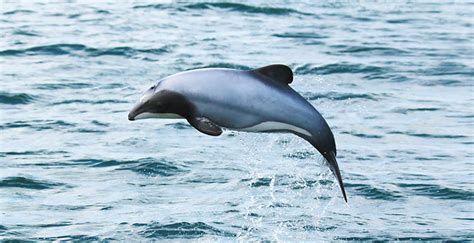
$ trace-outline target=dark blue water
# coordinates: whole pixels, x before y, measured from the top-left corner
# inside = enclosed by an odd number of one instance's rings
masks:
[[[26,1],[2,1],[0,20],[0,110],[0,239],[45,240],[123,240],[144,241],[166,239],[299,241],[304,240],[472,240],[474,236],[474,99],[473,2],[353,2],[299,3],[275,2],[271,4],[255,2],[169,3],[30,3]],[[333,129],[338,147],[338,158],[350,203],[344,203],[334,178],[324,165],[321,156],[306,142],[292,135],[225,132],[221,137],[209,137],[198,132],[182,120],[147,120],[130,123],[126,115],[141,92],[160,78],[180,71],[205,67],[255,68],[273,63],[285,63],[295,71],[295,80],[291,85],[321,112]]]

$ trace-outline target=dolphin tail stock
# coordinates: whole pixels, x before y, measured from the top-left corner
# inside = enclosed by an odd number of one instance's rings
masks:
[[[323,153],[324,158],[326,159],[330,169],[336,178],[338,182],[340,188],[343,195],[343,197],[346,203],[348,202],[341,174],[339,169],[334,151],[329,152]]]

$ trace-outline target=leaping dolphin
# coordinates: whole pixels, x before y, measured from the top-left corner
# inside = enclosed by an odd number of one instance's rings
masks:
[[[184,118],[197,130],[208,135],[219,136],[222,132],[222,127],[233,130],[251,132],[290,132],[304,139],[314,146],[325,158],[329,167],[337,179],[345,201],[348,202],[339,168],[336,159],[336,147],[333,133],[325,120],[321,115],[312,105],[288,85],[293,81],[293,74],[291,69],[285,65],[275,64],[252,70],[241,70],[221,68],[209,68],[187,71],[163,78],[145,92],[128,115],[128,120],[133,120],[149,118]]]

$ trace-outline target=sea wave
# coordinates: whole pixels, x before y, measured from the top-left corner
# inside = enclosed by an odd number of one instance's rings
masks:
[[[113,240],[113,238],[107,238],[103,239],[97,236],[83,235],[60,235],[62,236],[50,237],[39,237],[33,238],[30,240],[37,241],[46,241],[65,242],[103,242]]]
[[[437,65],[437,66],[425,69],[415,71],[418,73],[422,73],[428,76],[447,76],[456,75],[470,77],[474,77],[474,68],[457,62],[442,62]]]
[[[16,9],[18,10],[8,11],[3,13],[3,15],[8,15],[23,14],[28,14],[35,13],[34,11],[25,9]]]
[[[387,132],[387,134],[396,134],[405,135],[423,138],[429,138],[448,139],[454,139],[467,138],[469,137],[464,135],[450,134],[438,134],[424,133],[412,132],[408,131],[404,132],[400,131],[389,131],[391,132]]]
[[[341,134],[348,134],[356,137],[363,138],[376,139],[380,139],[384,137],[385,136],[375,134],[359,133],[361,132],[351,131],[342,131]]]
[[[303,39],[323,39],[328,38],[328,36],[323,35],[312,32],[286,32],[284,33],[274,34],[271,36],[282,38]]]
[[[163,224],[156,222],[152,222],[152,223],[145,225],[145,229],[139,232],[140,234],[147,238],[160,239],[189,239],[200,238],[206,235],[213,235],[225,237],[235,237],[236,234],[222,230],[216,228],[212,226],[202,222],[190,223],[186,222],[182,222],[167,224]],[[135,224],[135,226],[143,226],[142,224]]]
[[[58,102],[51,103],[51,105],[59,105],[78,104],[90,104],[94,105],[107,104],[112,104],[129,103],[129,101],[112,99],[99,100],[95,100],[77,99],[68,99],[70,100],[65,100]]]
[[[249,70],[254,69],[248,66],[232,63],[218,62],[214,63],[206,64],[205,65],[201,63],[194,63],[193,68],[188,70],[202,68],[227,68],[243,70]]]
[[[375,101],[378,100],[377,95],[373,94],[363,93],[365,94],[348,93],[336,92],[318,93],[306,92],[302,94],[306,99],[311,100],[327,99],[332,100],[349,100],[356,99],[371,100]]]
[[[68,152],[66,151],[60,151],[62,150],[54,151],[47,150],[41,149],[43,150],[32,150],[20,151],[16,151],[0,152],[0,157],[11,156],[28,156],[47,155],[64,154],[68,154]]]
[[[192,126],[184,122],[175,122],[177,123],[172,123],[164,125],[167,126],[172,127],[179,130],[190,129],[192,128]]]
[[[139,5],[132,7],[135,9],[145,9],[149,8],[154,9],[166,9],[175,8],[182,11],[195,10],[199,10],[220,9],[235,12],[253,14],[276,15],[288,15],[292,14],[303,15],[312,15],[312,14],[304,12],[289,8],[274,7],[264,6],[256,6],[239,3],[227,2],[205,2],[201,3],[198,3],[174,6],[169,4],[159,4]]]
[[[405,114],[417,112],[428,112],[439,111],[443,109],[432,107],[419,107],[417,108],[400,108],[394,109],[394,112],[397,113]]]
[[[39,36],[41,35],[34,31],[20,30],[16,30],[11,34],[15,35],[28,36],[37,37],[35,36]]]
[[[315,155],[315,152],[305,151],[299,151],[295,152],[284,155],[284,157],[289,158],[296,159],[300,159],[302,160],[310,158]]]
[[[0,104],[15,105],[24,104],[28,104],[34,102],[37,98],[38,97],[25,93],[12,93],[0,91]]]
[[[27,120],[23,121],[18,121],[10,122],[0,125],[0,130],[4,129],[21,128],[30,128],[39,131],[53,129],[61,129],[74,127],[77,125],[76,124],[68,122],[61,120]]]
[[[410,52],[400,49],[387,47],[369,46],[343,46],[342,45],[343,49],[338,51],[340,53],[348,53],[357,55],[361,54],[374,55],[380,55],[397,56],[401,56],[406,54]]]
[[[310,74],[317,75],[342,74],[347,73],[351,73],[374,74],[384,74],[390,71],[385,68],[360,64],[349,63],[341,62],[342,63],[329,64],[321,66],[314,66],[311,64],[307,64],[298,67],[294,70],[295,74],[300,75],[306,75]]]
[[[63,55],[71,55],[92,57],[109,56],[113,56],[134,57],[140,54],[144,54],[161,55],[169,52],[171,48],[170,46],[166,46],[161,48],[144,49],[136,48],[125,46],[120,47],[104,48],[97,48],[89,47],[85,45],[81,44],[53,44],[51,45],[44,45],[38,46],[22,49],[9,49],[0,51],[0,56],[27,56],[48,55],[52,56]]]
[[[269,177],[247,178],[241,179],[241,182],[248,183],[249,187],[255,188],[260,187],[269,187],[274,179],[275,186],[287,186],[293,190],[299,190],[305,188],[309,188],[317,186],[321,186],[332,185],[334,181],[327,179],[301,178],[297,178],[292,176],[286,175],[277,175],[273,177]]]
[[[139,163],[124,166],[116,170],[129,170],[142,175],[151,176],[163,176],[165,177],[172,176],[183,173],[187,171],[183,168],[178,166],[171,162],[163,159],[158,160],[151,158],[147,158],[136,161]]]
[[[456,200],[463,200],[470,201],[474,200],[474,192],[468,190],[458,189],[443,186],[435,184],[406,183],[398,183],[397,186],[401,188],[406,192],[414,196],[425,196],[429,197],[433,199]]]
[[[36,84],[33,86],[37,89],[44,90],[50,90],[69,89],[80,89],[93,87],[93,84],[87,83],[75,82],[69,83],[66,82],[62,83],[44,83]]]
[[[8,177],[1,180],[0,181],[0,188],[19,188],[30,189],[39,190],[50,189],[58,187],[62,187],[66,185],[64,183],[60,183],[41,180],[30,178],[18,176],[14,177]]]
[[[402,199],[403,197],[401,193],[397,191],[391,191],[373,186],[369,184],[355,183],[345,183],[345,186],[347,190],[348,191],[368,199],[379,200],[395,201],[396,200]]]
[[[184,173],[188,171],[185,166],[165,159],[147,158],[142,158],[135,160],[112,160],[90,159],[85,159],[73,160],[72,162],[77,164],[88,165],[91,167],[115,167],[115,169],[121,171],[126,170],[134,172],[138,174],[149,176],[162,176],[166,177]]]

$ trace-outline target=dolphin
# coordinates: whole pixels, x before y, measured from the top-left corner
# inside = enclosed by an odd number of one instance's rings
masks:
[[[222,133],[222,128],[247,132],[287,132],[292,133],[306,140],[321,153],[330,169],[335,176],[347,204],[347,198],[336,158],[336,145],[332,131],[323,117],[309,102],[289,86],[293,79],[293,72],[287,65],[275,64],[252,70],[240,70],[224,68],[206,68],[182,72],[163,78],[145,92],[127,116],[130,121],[148,118],[184,118],[197,130],[207,135],[218,136]]]

